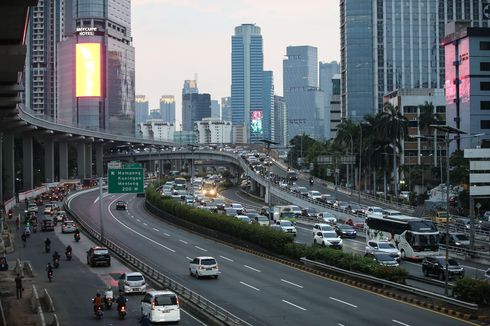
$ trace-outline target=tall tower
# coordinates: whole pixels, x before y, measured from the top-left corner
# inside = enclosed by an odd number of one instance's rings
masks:
[[[323,109],[324,105],[323,100],[323,93],[318,86],[318,71],[317,48],[310,46],[288,46],[286,57],[283,61],[283,92],[287,110],[288,120],[288,140],[303,133],[315,138],[322,138],[324,133]]]
[[[135,56],[132,44],[130,14],[131,0],[65,0],[65,39],[58,44],[58,118],[59,122],[72,123],[87,129],[104,129],[113,133],[133,135],[135,130],[134,116],[135,112]]]
[[[485,9],[488,4],[488,0],[420,0],[416,1],[398,0],[340,0],[341,42],[341,104],[343,117],[347,116],[356,121],[362,120],[366,114],[376,114],[383,107],[383,96],[397,89],[406,88],[443,88],[445,72],[444,51],[441,41],[444,37],[446,23],[458,20],[468,20],[472,27],[489,27],[490,20],[485,15]]]
[[[146,122],[149,116],[149,103],[145,95],[136,95],[135,100],[135,125],[137,126],[141,123]]]
[[[252,130],[252,119],[255,127],[263,117],[263,105],[262,101],[263,91],[263,45],[260,27],[253,24],[243,24],[235,28],[235,35],[232,36],[232,73],[231,96],[232,120],[233,128],[238,128],[235,130],[241,130],[242,135],[241,139],[246,143],[257,141],[262,137],[257,129]]]
[[[319,62],[319,85],[320,89],[324,92],[324,111],[323,109],[324,117],[324,121],[332,121],[331,114],[332,85],[332,77],[340,73],[340,67],[338,62],[333,61],[329,63],[325,62]],[[335,137],[331,133],[332,126],[328,123],[324,123],[324,135],[326,139],[330,139]]]
[[[173,124],[175,124],[176,118],[176,110],[175,97],[172,95],[163,95],[160,99],[160,105],[161,119],[165,122]]]

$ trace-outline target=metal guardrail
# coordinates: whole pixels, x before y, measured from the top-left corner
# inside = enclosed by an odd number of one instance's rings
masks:
[[[430,292],[425,290],[415,288],[405,285],[394,282],[381,279],[371,276],[359,273],[346,270],[314,261],[304,258],[299,259],[305,264],[314,266],[331,271],[341,273],[355,278],[360,279],[382,285],[387,286],[400,290],[414,294],[439,300],[443,301],[450,304],[469,309],[474,310],[478,310],[478,305],[476,304],[466,302],[449,297],[439,294]]]
[[[101,240],[100,232],[98,232],[71,210],[65,202],[64,208],[66,212],[76,219],[79,224],[94,238],[106,246],[115,253],[124,259],[139,270],[153,279],[160,285],[169,289],[177,293],[182,298],[193,304],[201,310],[212,316],[227,325],[243,325],[250,326],[252,325],[236,316],[202,296],[192,291],[181,284],[173,280],[149,265],[132,255],[114,242],[107,239]]]

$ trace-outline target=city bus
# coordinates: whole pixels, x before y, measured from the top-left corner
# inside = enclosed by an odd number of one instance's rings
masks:
[[[174,179],[174,188],[177,190],[182,190],[186,189],[187,184],[187,180],[186,179],[181,177],[178,177]]]
[[[366,241],[375,240],[390,241],[399,249],[402,259],[413,259],[418,260],[422,259],[426,256],[435,255],[439,255],[439,233],[434,223],[429,220],[401,215],[397,216],[389,216],[369,215],[366,219],[365,225],[366,237]]]
[[[203,195],[207,196],[208,197],[216,197],[217,195],[217,187],[215,183],[215,182],[206,181],[203,183],[202,190]]]

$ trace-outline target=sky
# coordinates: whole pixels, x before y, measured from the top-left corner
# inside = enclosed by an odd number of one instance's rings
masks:
[[[200,93],[210,93],[212,98],[220,101],[221,97],[230,96],[231,76],[231,39],[235,27],[245,23],[253,23],[260,27],[263,39],[264,63],[264,70],[272,70],[274,74],[275,94],[282,95],[282,62],[288,45],[310,45],[318,48],[318,60],[328,62],[340,59],[339,0],[308,0],[304,1],[290,0],[132,0],[132,33],[136,56],[136,95],[146,95],[150,105],[150,109],[159,107],[159,99],[161,95],[172,95],[176,96],[177,120],[180,120],[181,94],[184,80],[197,78]]]

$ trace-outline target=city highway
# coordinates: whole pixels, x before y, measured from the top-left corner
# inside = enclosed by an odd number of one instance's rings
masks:
[[[178,228],[148,214],[144,209],[144,199],[125,194],[103,196],[103,215],[106,237],[118,243],[129,251],[175,280],[233,313],[253,325],[311,325],[316,324],[341,325],[449,325],[464,325],[468,323],[453,318],[406,304],[295,269],[236,249]],[[213,256],[219,261],[222,272],[219,279],[204,279],[198,280],[188,275],[188,263],[191,258],[198,255]],[[86,221],[98,229],[98,191],[92,191],[87,193],[80,193],[69,202],[70,207]],[[128,201],[129,205],[128,211],[116,211],[113,204],[120,199]]]

